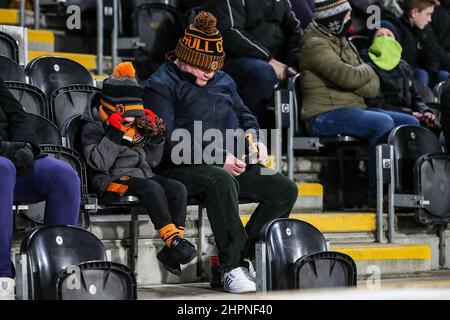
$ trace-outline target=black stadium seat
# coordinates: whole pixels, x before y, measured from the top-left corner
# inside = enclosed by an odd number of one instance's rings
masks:
[[[72,60],[60,57],[53,57],[48,56],[37,58],[28,63],[25,69],[25,73],[29,78],[30,83],[41,89],[49,99],[55,91],[64,87],[72,85],[82,85],[93,86],[93,80],[91,75],[85,67],[78,63]]]
[[[5,83],[9,90],[22,105],[26,112],[42,116],[48,119],[52,118],[45,95],[41,90],[36,87],[32,85],[20,82],[10,81],[6,81]]]
[[[0,68],[1,72],[0,77],[3,81],[14,81],[19,82],[26,83],[26,76],[22,68],[17,62],[8,57],[0,55]]]
[[[66,122],[75,115],[83,113],[87,105],[89,105],[91,100],[91,96],[97,92],[100,92],[100,89],[91,86],[81,85],[70,85],[57,90],[53,94],[50,99],[50,107],[53,117],[53,121],[61,130]]]
[[[46,145],[51,145],[62,146],[62,140],[60,132],[58,128],[49,120],[41,116],[32,114],[26,114],[29,120],[30,126],[35,130],[33,131],[38,133],[39,144]]]
[[[266,256],[260,265],[257,258],[257,266],[262,265],[263,270],[257,270],[257,274],[261,275],[260,286],[265,286],[267,291],[280,290],[343,287],[355,286],[357,273],[354,261],[347,255],[337,252],[327,251],[326,241],[321,232],[312,225],[303,221],[292,219],[283,218],[271,221],[262,228],[258,245],[264,244],[263,249],[266,253],[259,257]]]
[[[21,299],[43,300],[68,299],[72,300],[125,299],[136,299],[136,279],[133,273],[125,266],[107,261],[107,257],[105,247],[99,239],[88,231],[72,226],[43,226],[31,232],[23,239],[19,255],[16,259],[21,265],[18,275],[17,287],[18,295]]]
[[[19,49],[17,41],[12,37],[6,33],[0,31],[0,56],[5,56],[13,60],[17,63],[19,63]]]

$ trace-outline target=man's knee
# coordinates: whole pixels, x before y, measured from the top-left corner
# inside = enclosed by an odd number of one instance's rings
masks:
[[[214,173],[211,178],[210,182],[211,186],[215,188],[215,189],[224,190],[231,190],[236,192],[237,194],[239,191],[239,185],[236,179],[229,173],[223,169],[219,169],[214,171]]]
[[[14,181],[16,177],[16,169],[13,163],[9,159],[0,156],[0,178],[1,176],[4,184],[4,181]]]

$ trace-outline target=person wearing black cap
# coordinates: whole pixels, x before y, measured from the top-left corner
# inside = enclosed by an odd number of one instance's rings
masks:
[[[435,116],[431,109],[426,105],[418,92],[414,84],[414,74],[412,68],[406,61],[401,59],[402,51],[402,47],[396,40],[398,33],[394,26],[388,21],[382,20],[379,29],[370,30],[369,37],[370,48],[361,53],[362,58],[370,65],[380,78],[380,89],[378,95],[374,98],[367,98],[365,101],[369,108],[379,108],[406,113],[415,117],[425,126],[434,129],[435,123]]]
[[[368,109],[364,99],[377,97],[380,87],[379,78],[373,69],[367,64],[363,62],[356,49],[345,36],[348,28],[351,24],[351,5],[345,0],[316,0],[315,18],[306,30],[301,42],[301,59],[299,67],[302,74],[300,83],[303,96],[302,105],[302,118],[306,123],[309,134],[313,136],[333,136],[341,134],[353,136],[368,140],[369,146],[368,152],[369,160],[369,207],[376,203],[375,147],[397,126],[404,124],[418,124],[415,118],[405,114],[381,109]]]
[[[193,245],[184,238],[187,200],[187,191],[185,186],[180,182],[156,175],[152,169],[158,165],[161,159],[164,142],[165,127],[163,121],[149,110],[144,110],[142,97],[143,91],[136,81],[134,67],[129,61],[118,65],[114,70],[114,74],[103,82],[102,91],[93,97],[91,104],[87,106],[82,118],[85,123],[82,128],[81,142],[84,156],[90,172],[89,177],[92,186],[97,193],[104,195],[137,196],[145,206],[152,222],[160,234],[161,239],[166,243],[163,248],[156,256],[167,270],[177,275],[181,273],[180,264],[186,264],[196,257],[196,251]]]

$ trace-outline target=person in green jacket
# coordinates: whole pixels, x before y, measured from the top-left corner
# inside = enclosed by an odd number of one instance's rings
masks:
[[[367,140],[369,145],[369,207],[376,203],[375,146],[383,141],[388,134],[398,125],[417,125],[418,121],[412,115],[375,108],[367,108],[364,99],[376,97],[380,88],[380,82],[377,75],[371,67],[362,61],[356,49],[345,36],[351,24],[351,7],[347,0],[315,0],[315,15],[314,19],[305,32],[300,44],[301,48],[299,69],[302,74],[301,78],[302,104],[302,120],[306,122],[308,133],[312,136],[332,136],[340,134],[352,136]]]

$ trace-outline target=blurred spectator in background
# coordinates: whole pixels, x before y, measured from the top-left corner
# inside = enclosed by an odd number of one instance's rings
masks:
[[[289,1],[269,0],[249,0],[245,1],[237,0],[224,1],[220,0],[210,0],[208,10],[216,16],[218,21],[218,28],[224,37],[224,47],[227,57],[224,69],[237,83],[240,94],[246,104],[257,117],[262,128],[273,128],[274,122],[273,112],[268,114],[267,106],[274,94],[274,88],[277,83],[286,80],[289,74],[294,74],[298,63],[299,43],[302,32],[300,21],[296,18]]]
[[[427,86],[435,82],[439,82],[448,78],[449,73],[443,69],[450,61],[446,61],[445,52],[437,41],[434,33],[429,24],[436,6],[440,3],[436,0],[404,0],[400,2],[397,1],[398,7],[392,6],[384,13],[385,18],[391,22],[398,31],[399,35],[397,40],[401,45],[403,49],[402,58],[408,62],[413,68],[416,81],[422,85]],[[447,59],[450,60],[450,55]],[[430,82],[430,75],[432,79]]]
[[[302,29],[306,29],[309,24],[312,20],[314,16],[314,0],[291,0],[292,9],[294,12],[298,20],[301,21],[301,27]]]
[[[347,1],[335,0],[315,0],[315,18],[306,30],[301,42],[301,52],[300,69],[302,73],[301,88],[303,96],[302,107],[302,119],[306,121],[307,128],[310,135],[320,137],[333,136],[341,134],[348,135],[368,140],[369,146],[368,154],[369,160],[369,207],[375,207],[376,191],[375,158],[375,147],[378,143],[382,142],[392,129],[401,124],[411,124],[418,125],[418,120],[411,116],[401,113],[384,110],[380,108],[368,109],[363,99],[376,97],[379,91],[379,78],[372,68],[362,61],[356,49],[345,36],[351,23],[351,6]]]

